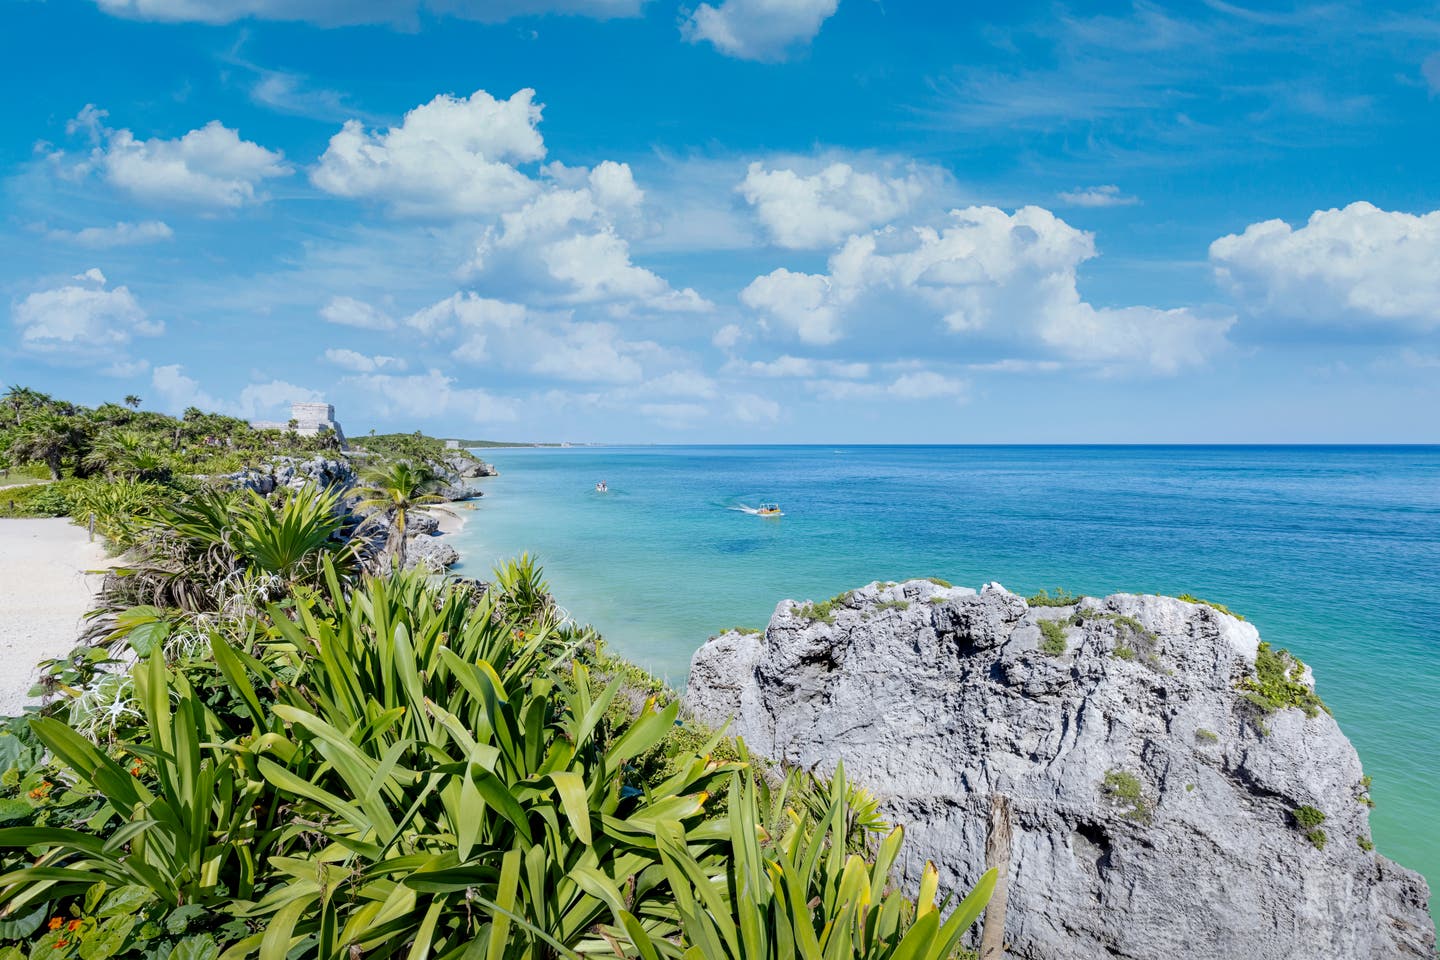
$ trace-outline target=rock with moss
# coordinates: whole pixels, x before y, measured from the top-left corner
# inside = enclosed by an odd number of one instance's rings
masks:
[[[758,755],[824,773],[843,758],[847,773],[881,797],[888,815],[908,827],[903,879],[914,885],[927,858],[940,866],[943,885],[964,889],[982,873],[987,812],[993,792],[1010,797],[1015,832],[1006,940],[1017,960],[1106,960],[1354,958],[1434,957],[1435,935],[1424,879],[1351,840],[1370,837],[1363,773],[1355,751],[1314,692],[1311,670],[1262,646],[1256,628],[1209,604],[1123,594],[1037,608],[992,582],[979,593],[919,580],[895,585],[872,584],[823,604],[782,601],[763,635],[721,634],[695,654],[686,699],[697,717],[713,726],[727,721]],[[1040,625],[1067,641],[1062,654]]]

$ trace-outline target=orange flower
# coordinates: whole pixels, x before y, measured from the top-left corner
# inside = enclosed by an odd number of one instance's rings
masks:
[[[56,916],[50,919],[49,924],[49,930],[57,930],[65,923],[61,917]]]
[[[64,947],[68,945],[68,940],[63,939],[58,941],[57,942],[53,949],[59,949]]]
[[[81,925],[81,919],[71,919],[67,925],[67,930],[72,931],[77,930]]]

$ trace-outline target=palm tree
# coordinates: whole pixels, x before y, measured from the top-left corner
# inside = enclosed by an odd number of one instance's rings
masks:
[[[22,413],[27,410],[39,409],[52,400],[48,395],[27,387],[12,385],[1,399],[14,410],[15,423],[19,425],[22,421]]]
[[[20,424],[11,441],[8,452],[11,458],[16,462],[38,461],[46,464],[54,480],[62,479],[61,468],[64,457],[78,448],[83,434],[72,418],[45,411],[30,417]]]
[[[356,506],[362,510],[384,510],[392,515],[389,545],[395,558],[395,565],[403,570],[406,560],[406,539],[409,510],[446,501],[433,493],[439,487],[439,479],[428,466],[401,460],[379,465],[368,470],[362,479],[366,485],[356,491],[362,498]]]
[[[138,395],[131,394],[125,396],[123,402],[132,409],[138,409],[142,401]]]

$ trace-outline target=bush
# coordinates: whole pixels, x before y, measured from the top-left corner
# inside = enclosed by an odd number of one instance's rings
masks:
[[[1305,664],[1284,649],[1273,650],[1268,642],[1261,641],[1255,660],[1255,676],[1242,680],[1240,688],[1246,692],[1245,699],[1266,714],[1291,707],[1302,709],[1308,717],[1315,717],[1322,710],[1329,714],[1330,710],[1312,688],[1303,682]]]
[[[1303,830],[1311,829],[1320,825],[1326,820],[1326,815],[1320,810],[1312,806],[1304,805],[1292,810],[1291,815],[1296,825]]]
[[[1245,617],[1235,613],[1224,605],[1200,598],[1187,593],[1179,595],[1177,599],[1182,601],[1204,605],[1238,620],[1244,621]]]
[[[1037,622],[1042,635],[1039,648],[1044,653],[1051,656],[1058,656],[1064,654],[1068,645],[1063,621],[1043,619]]]
[[[1034,607],[1060,607],[1073,605],[1083,599],[1083,595],[1074,595],[1062,588],[1057,588],[1053,596],[1043,589],[1026,599],[1027,605]]]

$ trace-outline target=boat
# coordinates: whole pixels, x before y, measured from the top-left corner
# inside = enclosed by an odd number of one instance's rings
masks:
[[[603,480],[596,483],[595,488],[596,492],[603,493],[608,492],[608,484]]]
[[[762,503],[756,512],[758,516],[771,517],[778,517],[783,515],[779,505],[775,503]]]

